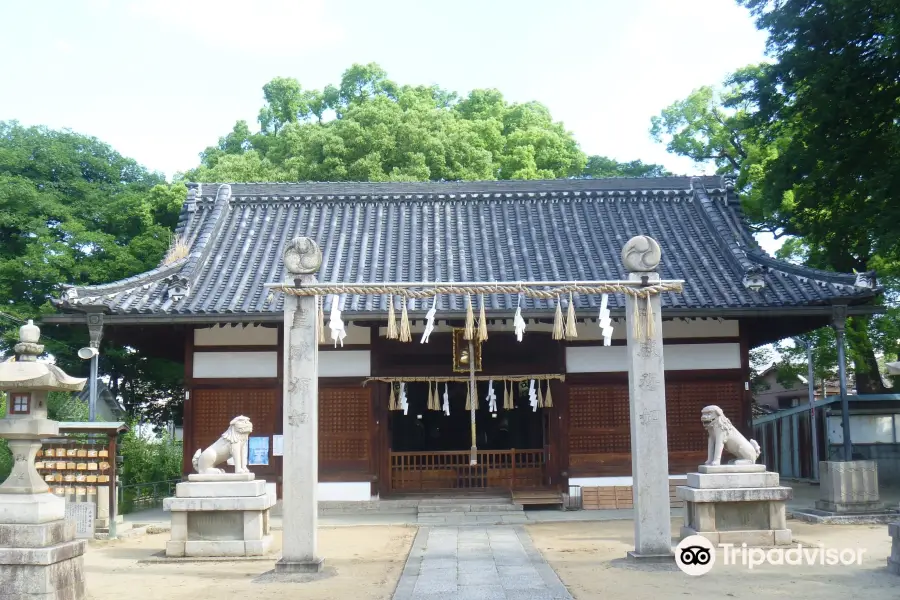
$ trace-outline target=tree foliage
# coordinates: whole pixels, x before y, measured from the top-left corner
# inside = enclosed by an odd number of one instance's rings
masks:
[[[720,173],[735,174],[746,213],[758,230],[789,237],[780,257],[818,268],[847,272],[877,269],[886,288],[887,316],[850,318],[847,331],[848,353],[860,392],[881,392],[885,387],[877,356],[897,356],[897,278],[899,274],[900,206],[893,198],[900,183],[900,25],[900,6],[895,2],[852,0],[799,0],[793,1],[737,0],[752,10],[759,27],[769,32],[768,47],[774,62],[745,67],[727,78],[722,88],[704,87],[668,107],[651,120],[651,134],[673,153],[715,164]],[[818,355],[829,358],[830,333],[814,336]],[[803,347],[800,343],[783,347],[785,357],[805,360],[790,349]]]
[[[561,123],[554,121],[548,109],[537,102],[509,103],[497,89],[475,90],[464,97],[438,87],[401,85],[390,80],[382,68],[375,64],[354,65],[344,72],[337,86],[330,85],[321,90],[305,90],[296,79],[277,77],[262,87],[265,104],[258,115],[259,131],[253,133],[247,121],[238,121],[231,132],[201,154],[201,165],[184,176],[191,181],[352,181],[475,180],[664,175],[663,167],[636,162],[622,163],[599,156],[586,157],[574,139]]]
[[[95,138],[66,131],[56,131],[41,127],[24,127],[16,122],[0,122],[0,311],[9,325],[0,341],[0,352],[8,351],[17,331],[16,319],[35,318],[41,313],[54,311],[48,300],[61,294],[60,284],[99,284],[118,280],[157,267],[170,242],[187,189],[182,184],[168,185],[160,174],[152,173]],[[151,370],[164,370],[172,365],[166,361],[143,359],[143,369],[121,369],[119,390],[136,411],[171,397],[171,389],[160,385]],[[79,328],[45,328],[43,342],[62,368],[77,374],[86,372],[88,364],[74,355],[87,338],[87,327]],[[105,344],[102,350],[104,364],[116,361],[116,352]]]

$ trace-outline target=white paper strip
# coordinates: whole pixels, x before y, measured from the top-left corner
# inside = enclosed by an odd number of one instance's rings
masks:
[[[333,299],[331,307],[329,327],[331,330],[331,336],[336,348],[339,340],[342,348],[343,346],[343,341],[347,334],[346,333],[344,324],[341,318],[341,313],[339,303],[340,295],[335,293],[332,297]]]
[[[403,411],[404,415],[408,415],[408,402],[406,392],[406,384],[402,381],[400,384],[400,406]]]
[[[445,383],[445,389],[443,395],[443,403],[442,408],[446,416],[450,416],[449,399],[448,388],[448,384]]]
[[[529,402],[534,412],[536,412],[538,405],[538,401],[537,394],[535,388],[535,381],[530,379],[529,392]]]
[[[497,413],[496,396],[494,391],[493,382],[492,380],[489,380],[489,384],[488,391],[486,398],[488,400],[488,404],[489,412],[493,413]]]
[[[608,294],[603,294],[601,298],[601,305],[599,315],[599,325],[601,329],[604,340],[604,346],[610,346],[613,331],[612,322],[610,316],[610,312],[608,308]]]
[[[516,337],[518,342],[522,342],[524,333],[526,328],[526,323],[521,315],[521,308],[517,307],[514,318],[514,325]]]
[[[426,315],[426,323],[422,338],[420,343],[424,344],[428,343],[430,335],[434,329],[434,323],[436,312],[436,296],[433,301],[432,306]]]

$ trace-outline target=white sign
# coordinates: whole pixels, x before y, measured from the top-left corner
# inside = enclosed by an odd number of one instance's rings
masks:
[[[283,456],[283,435],[273,435],[273,456]]]
[[[71,521],[75,523],[75,535],[77,539],[91,539],[94,535],[94,525],[96,517],[96,505],[92,502],[66,502],[65,509],[65,517],[67,521]]]

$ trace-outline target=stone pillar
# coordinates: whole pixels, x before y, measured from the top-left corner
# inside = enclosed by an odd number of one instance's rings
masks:
[[[317,544],[318,418],[318,333],[323,324],[318,320],[317,300],[315,296],[300,297],[286,294],[284,304],[284,346],[283,437],[284,448],[282,485],[283,493],[283,532],[282,559],[276,563],[276,573],[304,573],[321,571],[324,560],[318,556]],[[291,241],[284,250],[285,280],[286,285],[308,286],[316,283],[315,274],[321,266],[322,255],[316,243],[310,238],[300,237]]]
[[[900,522],[899,522],[889,524],[888,532],[892,540],[892,550],[890,555],[887,560],[887,564],[889,571],[900,576]]]
[[[626,298],[626,318],[632,466],[635,539],[635,550],[627,553],[630,558],[672,558],[671,515],[670,511],[667,434],[661,310],[661,299],[658,294],[642,300],[629,295]],[[658,243],[650,237],[638,236],[628,241],[622,250],[622,258],[630,281],[644,281],[649,284],[658,283],[660,278],[656,271],[661,255]],[[639,321],[634,323],[635,303]],[[652,314],[652,320],[648,323],[648,307]],[[640,332],[636,336],[636,325]]]
[[[853,461],[850,427],[849,404],[847,393],[846,370],[845,342],[844,335],[848,308],[844,305],[837,305],[832,308],[833,314],[833,326],[836,336],[838,355],[839,377],[841,404],[844,461]]]

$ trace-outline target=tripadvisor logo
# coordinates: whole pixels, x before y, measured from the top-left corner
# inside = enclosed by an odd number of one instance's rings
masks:
[[[704,536],[692,535],[681,540],[675,551],[676,564],[685,573],[692,576],[699,576],[708,573],[716,563],[717,554],[721,556],[723,565],[743,565],[749,569],[766,564],[771,565],[789,565],[794,566],[805,565],[842,566],[860,565],[866,549],[856,548],[825,548],[823,544],[813,547],[805,547],[801,544],[790,548],[769,548],[747,547],[747,545],[721,544],[716,548]]]

